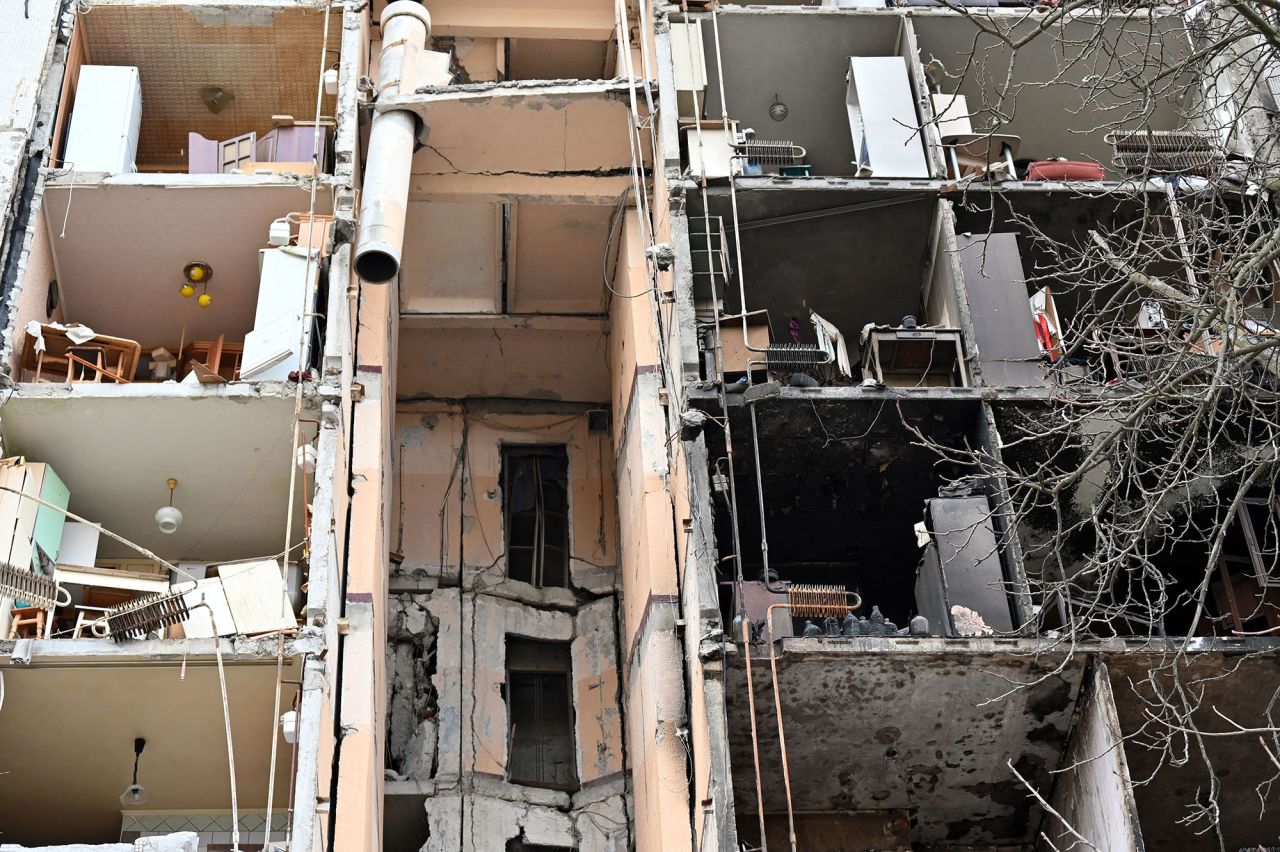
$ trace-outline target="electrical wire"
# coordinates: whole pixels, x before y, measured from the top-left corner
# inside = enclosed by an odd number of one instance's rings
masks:
[[[290,552],[299,463],[298,454],[301,437],[303,392],[308,351],[307,341],[315,315],[314,294],[306,283],[310,281],[313,263],[317,263],[319,251],[313,245],[316,226],[317,189],[321,170],[322,110],[333,0],[327,0],[323,10],[323,32],[314,111],[312,169],[306,238],[307,252],[300,320],[294,403],[294,420],[289,458],[290,472],[284,542],[285,553]],[[277,725],[279,721],[284,648],[282,636],[278,644],[274,707],[269,729],[272,737],[263,843],[264,849],[269,847],[271,830],[278,745]],[[288,560],[286,555],[281,562],[281,606],[283,613],[292,613],[292,604],[289,599]],[[302,242],[303,230],[300,222],[298,239]],[[307,510],[304,506],[304,523]],[[310,532],[308,524],[306,541]]]

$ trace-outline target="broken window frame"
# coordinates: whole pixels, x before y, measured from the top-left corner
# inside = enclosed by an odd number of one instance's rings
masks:
[[[1236,511],[1236,521],[1240,526],[1249,551],[1249,556],[1258,585],[1265,588],[1280,586],[1280,501],[1275,498],[1245,497]],[[1272,545],[1270,552],[1264,548],[1266,530],[1261,531],[1262,535],[1255,528],[1254,519],[1249,507],[1269,508]]]
[[[502,446],[502,466],[501,473],[506,563],[507,578],[528,583],[536,588],[568,588],[570,557],[568,453],[565,444],[511,444]],[[516,511],[512,505],[515,491],[514,482],[519,466],[530,463],[535,488],[533,509]],[[548,461],[562,465],[560,486],[564,496],[563,507],[549,506],[546,484],[554,484],[555,471],[546,469]],[[533,529],[529,543],[518,543],[516,527],[522,517],[531,517]],[[516,562],[512,556],[518,552],[529,552],[528,572],[512,570]],[[553,541],[548,540],[548,520],[559,518],[560,531]],[[555,565],[548,557],[553,551],[559,554]]]
[[[508,634],[506,641],[506,681],[504,691],[507,707],[507,781],[512,784],[572,792],[580,789],[577,767],[578,751],[576,720],[573,693],[571,644],[567,642],[550,642]],[[534,694],[532,711],[538,719],[532,736],[522,731],[517,721],[517,692],[521,684],[532,687]],[[537,770],[526,776],[522,773],[517,752],[531,750]],[[553,751],[567,751],[566,772],[558,777]],[[558,715],[562,709],[562,733],[548,732],[547,725],[556,725],[556,720],[543,721],[548,712]],[[563,704],[559,708],[547,705],[555,700],[555,693],[548,694],[548,687],[563,692]],[[551,738],[561,735],[566,739],[558,750],[551,742]]]

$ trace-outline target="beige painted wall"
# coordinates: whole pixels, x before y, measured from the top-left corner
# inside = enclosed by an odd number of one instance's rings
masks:
[[[659,303],[650,286],[643,258],[644,244],[637,213],[630,209],[623,224],[616,290],[634,298],[615,297],[611,303],[610,365],[618,458],[619,532],[622,556],[628,745],[632,764],[637,850],[691,849],[686,746],[680,732],[687,728],[682,651],[675,629],[680,591],[676,571],[676,528],[673,521],[667,426],[659,394],[661,384],[658,317]]]
[[[423,403],[400,407],[396,416],[395,509],[399,514],[396,548],[405,555],[401,570],[457,578],[460,548],[468,568],[467,585],[488,588],[505,582],[521,593],[532,590],[525,584],[505,580],[504,535],[500,479],[501,445],[506,444],[544,443],[565,445],[569,460],[571,577],[574,583],[601,592],[613,589],[616,558],[616,510],[613,451],[608,433],[590,434],[585,413],[520,415],[480,411],[465,412],[460,404]],[[460,506],[456,473],[466,433],[466,497]]]
[[[474,318],[444,318],[404,324],[398,367],[398,390],[402,400],[425,397],[459,398],[514,398],[597,403],[609,399],[608,371],[606,364],[606,323],[586,317]]]
[[[601,599],[582,607],[577,613],[538,608],[490,595],[460,594],[457,589],[443,589],[432,594],[426,605],[439,623],[436,648],[436,683],[438,711],[437,783],[447,783],[458,778],[458,770],[506,779],[508,744],[508,707],[500,686],[506,679],[506,637],[514,636],[571,643],[578,779],[584,787],[612,778],[622,771],[621,715],[617,701],[617,673],[611,600]]]
[[[32,320],[43,322],[61,318],[61,309],[56,309],[52,318],[46,310],[50,284],[57,276],[44,214],[42,207],[33,224],[31,241],[28,246],[27,264],[21,288],[12,296],[11,308],[14,316],[13,339],[7,342],[11,349],[8,365],[11,375],[16,377],[26,337],[25,326]]]

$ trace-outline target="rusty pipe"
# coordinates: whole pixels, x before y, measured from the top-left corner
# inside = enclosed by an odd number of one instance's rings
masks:
[[[750,654],[750,622],[744,618],[741,622],[743,634],[742,638],[745,658],[754,765],[761,852],[767,852],[767,845],[760,762],[756,714]]]
[[[774,610],[779,609],[793,610],[794,605],[790,603],[770,605],[766,612],[766,628],[768,632],[772,685],[777,723],[780,754],[783,772],[787,809],[790,847],[791,852],[797,852],[797,843],[789,768],[789,762],[786,744],[776,660],[776,643],[773,637],[772,627]],[[850,611],[860,609],[862,601],[860,595],[847,591],[845,596],[853,598],[849,606]],[[754,723],[754,702],[752,712]]]

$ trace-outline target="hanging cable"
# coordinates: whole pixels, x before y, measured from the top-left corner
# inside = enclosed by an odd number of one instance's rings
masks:
[[[220,644],[220,640],[215,631],[214,645],[220,684],[223,713],[226,736],[229,771],[232,815],[232,850],[239,850],[239,820],[237,786],[235,774],[234,751],[228,697],[223,660]],[[212,608],[209,616],[213,617]]]
[[[314,110],[312,168],[306,238],[306,263],[300,320],[294,403],[294,419],[289,460],[290,470],[284,542],[285,554],[280,563],[282,581],[281,590],[282,615],[294,612],[289,598],[288,553],[291,549],[292,532],[299,463],[298,455],[301,438],[303,391],[309,351],[307,342],[316,314],[314,302],[315,295],[309,286],[313,265],[317,263],[319,251],[314,245],[316,222],[317,192],[322,165],[322,110],[333,0],[328,0],[323,9],[323,32]],[[277,664],[274,703],[271,722],[272,742],[268,773],[268,792],[263,844],[265,849],[269,846],[274,802],[274,788],[278,750],[278,738],[276,727],[279,722],[284,648],[281,636],[277,651]],[[299,243],[303,242],[303,226],[299,222]],[[308,498],[304,486],[304,502]],[[309,528],[305,541],[309,543]],[[304,506],[304,523],[307,510]]]

